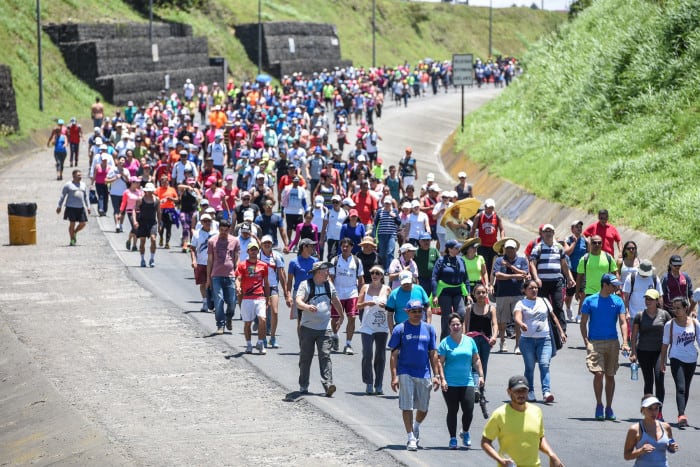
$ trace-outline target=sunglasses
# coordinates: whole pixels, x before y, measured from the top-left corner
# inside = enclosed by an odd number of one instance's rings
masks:
[[[369,273],[373,276],[383,276],[383,273],[379,271],[372,271]]]
[[[592,245],[602,245],[602,242],[598,241],[594,242],[591,242]]]

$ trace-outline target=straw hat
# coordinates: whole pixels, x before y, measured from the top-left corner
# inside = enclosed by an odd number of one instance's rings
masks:
[[[500,256],[504,255],[505,243],[509,241],[515,242],[516,248],[517,251],[520,247],[520,244],[518,240],[514,238],[510,237],[505,237],[496,242],[493,246],[493,250]]]
[[[463,242],[459,252],[465,256],[467,251],[470,246],[475,246],[475,247],[480,245],[480,240],[478,237],[474,237],[468,239]]]
[[[359,246],[370,245],[374,247],[376,247],[376,244],[374,238],[368,235],[366,236],[364,236],[362,240],[359,244]]]

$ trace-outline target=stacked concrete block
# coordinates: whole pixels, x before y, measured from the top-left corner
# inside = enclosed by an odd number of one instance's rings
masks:
[[[187,77],[194,82],[222,80],[224,75],[222,67],[211,67],[206,37],[193,37],[190,25],[175,23],[154,23],[152,41],[148,40],[148,24],[125,23],[121,24],[51,24],[43,28],[61,50],[67,65],[72,72],[100,92],[107,101],[120,105],[130,100],[145,102],[159,95],[161,90],[166,87],[165,76],[170,75],[170,89],[180,92]]]
[[[341,59],[340,44],[335,26],[331,24],[288,22],[262,23],[262,64],[264,69],[274,76],[279,78],[286,74],[297,72],[307,73],[325,68],[331,69],[337,66],[341,67],[351,65],[350,61]],[[258,23],[236,25],[236,36],[242,43],[250,59],[257,63],[258,51]]]
[[[15,92],[13,87],[11,69],[6,64],[0,64],[0,135],[16,132],[19,128],[19,122],[16,107],[16,103]]]

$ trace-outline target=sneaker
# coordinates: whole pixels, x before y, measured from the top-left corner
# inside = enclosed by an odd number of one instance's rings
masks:
[[[339,349],[339,339],[337,336],[333,336],[332,339],[332,351],[336,351],[336,353]]]
[[[605,410],[605,418],[606,420],[615,421],[616,419],[616,417],[611,407],[606,407]]]
[[[149,262],[149,267],[153,268],[155,265],[154,259],[150,259]]]
[[[223,327],[218,327],[217,330],[217,334],[220,335],[224,334],[224,330]]]
[[[457,438],[451,438],[449,442],[448,449],[454,450],[458,448],[458,443]]]
[[[304,395],[308,394],[308,388],[306,387],[300,387],[299,392],[300,394]]]
[[[596,407],[595,412],[595,419],[598,420],[603,420],[605,419],[604,412],[604,408],[602,404],[598,404]]]
[[[554,401],[554,397],[552,393],[548,392],[545,392],[543,395],[543,399],[545,403],[551,403]]]
[[[169,243],[166,243],[164,247],[166,249],[170,249],[170,247]]]
[[[514,354],[519,355],[521,355],[521,351],[520,351],[519,347],[516,346],[514,350]]]
[[[678,424],[677,422],[678,428],[684,428],[689,426],[689,424],[686,416],[684,415],[680,415],[678,418]]]
[[[407,443],[407,450],[410,451],[417,451],[418,447],[417,442],[417,440],[412,438],[413,439],[409,439]]]
[[[134,243],[131,248],[132,253],[133,252],[136,252],[137,250],[137,248],[136,243]]]
[[[164,238],[160,237],[159,242],[159,247],[163,247],[163,239]]]
[[[273,348],[279,348],[279,345],[277,341],[276,336],[272,336],[270,342],[270,347]]]
[[[468,432],[462,432],[461,435],[463,446],[467,448],[470,448],[472,444],[471,442],[470,433]]]
[[[73,236],[70,240],[70,246],[75,246],[76,244],[76,238],[74,237]]]
[[[375,395],[383,395],[383,389],[381,385],[375,387]]]
[[[131,250],[131,244],[130,240],[127,240],[126,243],[126,249],[127,251]]]
[[[141,259],[141,261],[140,266],[144,268],[146,267],[146,263],[145,259]]]
[[[262,355],[266,354],[266,351],[265,346],[264,346],[262,341],[258,341],[256,345],[256,347],[258,351],[259,354]]]
[[[503,341],[500,343],[499,352],[503,353],[508,352],[508,349],[506,344],[505,341]]]
[[[331,398],[336,391],[336,386],[332,384],[325,386],[326,392],[326,396]]]
[[[354,352],[350,344],[346,344],[345,348],[344,349],[344,353],[348,355],[354,355]]]
[[[252,354],[253,349],[252,344],[247,344],[245,353],[248,354]]]
[[[535,394],[534,391],[530,391],[528,392],[527,401],[530,402],[535,402],[536,400]]]
[[[115,233],[121,233],[122,231],[123,230],[119,227],[116,227],[115,229]]]
[[[269,348],[268,343],[267,337],[266,339],[265,337],[262,341],[263,345],[263,347],[268,348]]]
[[[208,307],[206,303],[207,302],[203,303],[200,309],[200,312],[206,312],[208,311]]]
[[[232,330],[232,318],[226,318],[226,329],[230,331]]]
[[[371,395],[375,394],[374,393],[373,386],[372,384],[367,384],[366,387],[366,394]]]

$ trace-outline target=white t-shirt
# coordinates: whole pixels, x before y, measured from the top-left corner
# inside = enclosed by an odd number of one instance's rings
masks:
[[[522,322],[528,327],[528,331],[522,331],[521,335],[524,337],[537,338],[543,338],[549,336],[548,307],[543,298],[537,297],[534,301],[526,298],[521,299],[514,307],[514,311],[520,310],[522,313]]]
[[[284,270],[285,262],[283,256],[279,253],[273,250],[271,256],[267,256],[262,250],[259,253],[259,260],[268,265],[268,279],[270,287],[274,287],[278,286],[278,270]]]
[[[326,218],[328,222],[326,230],[326,238],[333,240],[340,240],[340,233],[343,224],[347,217],[347,213],[344,209],[340,208],[337,212],[335,209],[329,209]]]
[[[387,318],[387,311],[383,308],[376,305],[364,308],[361,324],[359,332],[365,334],[371,334],[383,332],[387,334],[389,330]],[[373,301],[386,304],[387,297],[380,295],[375,297],[365,293],[365,301]]]
[[[443,218],[446,211],[445,211],[436,218],[437,224],[436,229],[436,233],[440,234],[444,234],[447,232],[446,228],[441,225],[442,218]],[[450,203],[449,202],[443,203],[442,201],[434,205],[433,212],[433,216],[437,215],[443,207],[446,209],[449,207]]]
[[[420,212],[416,214],[412,212],[408,217],[407,221],[410,226],[409,235],[409,239],[419,239],[421,234],[427,231],[425,227],[428,220],[427,216],[424,212]]]
[[[337,265],[333,268],[331,268],[329,272],[331,276],[334,276],[333,282],[336,288],[339,300],[344,300],[358,297],[358,279],[363,276],[363,271],[362,262],[351,254],[346,260],[340,255],[332,260]]]
[[[198,265],[207,265],[208,257],[208,241],[210,237],[217,234],[211,230],[208,232],[201,229],[193,232],[191,241],[190,243],[191,247],[195,248],[196,254],[196,261]]]
[[[306,311],[301,311],[301,318],[300,325],[315,330],[331,330],[331,301],[333,297],[337,296],[335,288],[331,281],[327,281],[328,283],[330,296],[325,295],[325,285],[315,285],[315,293],[312,299],[308,300],[309,293],[308,290],[308,281],[304,279],[301,283],[295,297],[300,298],[310,305],[314,305],[318,308],[316,312]]]
[[[644,296],[647,290],[654,288],[654,276],[645,277],[641,276],[637,273],[632,273],[637,275],[635,277],[634,289],[630,296],[632,274],[628,275],[627,279],[625,279],[622,290],[624,294],[629,295],[629,303],[628,307],[632,320],[636,314],[645,310],[646,306]],[[661,288],[661,281],[657,279],[656,282],[656,289],[660,295],[664,295]]]
[[[698,356],[698,352],[695,346],[695,342],[700,347],[700,330],[698,325],[695,320],[689,317],[685,328],[678,325],[674,319],[667,322],[664,327],[664,331],[662,343],[667,345],[670,344],[669,354],[669,358],[674,358],[686,363],[696,363]],[[673,326],[673,332],[669,331],[671,326]]]

